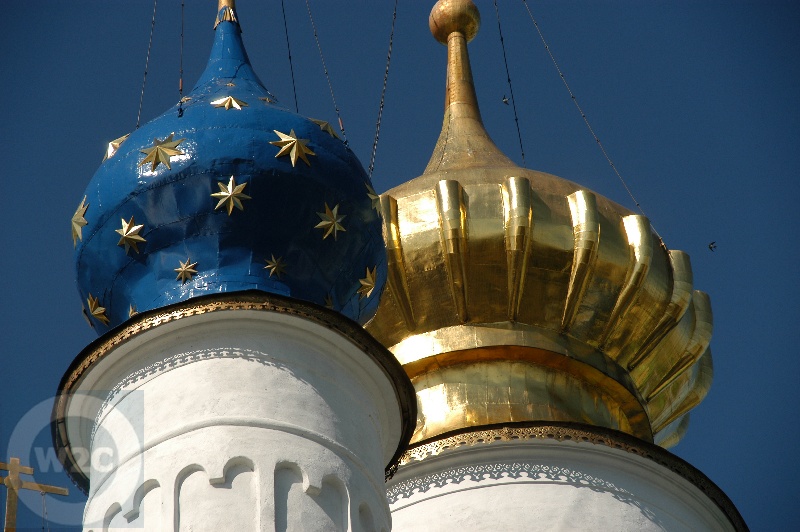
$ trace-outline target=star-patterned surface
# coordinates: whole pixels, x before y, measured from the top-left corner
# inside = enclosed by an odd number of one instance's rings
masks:
[[[274,129],[274,133],[278,135],[281,140],[269,142],[271,144],[280,147],[279,152],[274,156],[277,158],[288,155],[294,168],[298,159],[302,159],[308,166],[312,166],[306,155],[316,155],[311,149],[307,147],[308,139],[298,139],[293,128],[288,135]]]
[[[130,248],[133,248],[136,253],[139,253],[138,244],[146,242],[146,239],[139,234],[145,225],[141,224],[137,225],[135,222],[134,216],[131,216],[130,220],[126,222],[125,219],[121,219],[122,227],[115,232],[122,236],[117,243],[118,246],[124,246],[126,255],[128,254]]]
[[[104,161],[110,158],[114,155],[125,140],[129,137],[130,133],[129,133],[120,137],[109,142],[106,149],[103,160]]]
[[[198,263],[196,262],[192,263],[190,258],[187,257],[187,261],[179,261],[180,267],[173,269],[178,274],[175,280],[180,280],[184,284],[192,279],[192,277],[198,273],[196,267]]]
[[[93,317],[105,325],[109,325],[109,320],[106,314],[106,308],[100,305],[99,300],[90,293],[87,299],[87,303],[89,308],[88,313]]]
[[[269,275],[271,278],[274,274],[279,280],[283,277],[281,276],[286,273],[286,265],[282,257],[275,257],[273,253],[270,259],[266,259],[266,266],[263,268],[269,270]]]
[[[321,220],[315,227],[324,230],[323,240],[332,234],[336,241],[339,231],[345,232],[347,230],[340,224],[346,216],[338,214],[339,204],[337,204],[331,209],[326,202],[324,205],[325,212],[317,212],[317,214]]]
[[[244,207],[242,200],[248,200],[253,198],[243,193],[244,188],[248,185],[245,183],[237,184],[234,176],[231,176],[227,185],[223,182],[218,182],[217,184],[221,192],[213,193],[210,196],[219,200],[215,207],[215,211],[225,206],[229,217],[235,207],[243,211]]]
[[[82,228],[88,224],[87,220],[85,218],[85,214],[89,206],[86,202],[87,197],[85,195],[72,217],[71,222],[71,228],[74,248],[77,244],[77,240],[82,240]]]
[[[157,138],[154,138],[152,147],[139,150],[147,156],[139,163],[139,168],[151,162],[151,171],[155,171],[159,164],[163,164],[171,170],[170,157],[175,156],[184,155],[184,152],[176,148],[186,139],[184,138],[173,140],[174,133],[172,133],[162,141]]]
[[[375,288],[376,282],[376,273],[377,267],[373,267],[372,269],[366,268],[366,274],[365,278],[359,279],[360,286],[357,291],[360,298],[366,298],[370,297],[373,292]]]
[[[374,189],[369,183],[365,183],[365,186],[368,192],[367,193],[371,201],[371,207],[375,210],[380,213],[380,196],[376,193]]]
[[[231,96],[227,96],[210,102],[211,105],[215,107],[223,108],[226,110],[234,109],[239,110],[248,105],[245,101],[236,98]]]
[[[329,122],[317,119],[309,118],[311,121],[319,126],[321,130],[327,133],[332,137],[338,139],[338,136]]]
[[[377,297],[360,298],[358,278],[364,277],[364,266],[378,265],[377,278],[384,279],[385,257],[379,216],[370,213],[366,171],[336,134],[341,132],[335,122],[305,118],[280,106],[279,101],[259,80],[248,61],[237,25],[221,24],[215,32],[214,47],[207,67],[195,87],[165,112],[109,144],[107,157],[85,190],[86,197],[73,221],[76,271],[88,318],[99,333],[106,329],[87,311],[86,294],[96,294],[105,304],[110,328],[127,322],[133,312],[150,312],[167,305],[207,294],[259,290],[322,305],[327,294],[335,311],[364,324],[377,310]]]

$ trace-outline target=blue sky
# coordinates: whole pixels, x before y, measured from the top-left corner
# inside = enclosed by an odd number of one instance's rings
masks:
[[[670,247],[691,254],[696,287],[711,294],[715,325],[712,342],[716,377],[709,396],[692,414],[688,435],[673,451],[705,473],[729,495],[753,530],[800,529],[796,492],[799,389],[797,243],[800,155],[800,9],[790,2],[562,2],[528,1],[585,113],[650,219]],[[1,35],[3,104],[0,108],[0,171],[4,191],[0,261],[0,462],[14,455],[41,471],[36,480],[74,488],[49,459],[49,402],[67,365],[95,335],[82,318],[74,278],[69,221],[102,157],[105,143],[135,128],[153,4],[146,0],[63,2],[31,0],[4,9]],[[528,167],[569,178],[628,207],[634,207],[576,112],[520,1],[500,0],[500,12]],[[441,126],[446,51],[427,32],[427,15],[433,2],[400,1],[386,104],[373,181],[379,193],[422,173]],[[392,0],[311,1],[326,63],[352,148],[367,168],[375,129],[393,6]],[[511,107],[500,102],[508,91],[492,1],[478,0],[484,25],[469,49],[487,131],[509,156],[521,163]],[[246,45],[257,73],[284,105],[294,107],[279,0],[238,1]],[[159,2],[142,116],[146,122],[178,101],[180,2]],[[334,122],[336,118],[303,1],[286,1],[300,113]],[[210,48],[215,0],[186,2],[184,84],[187,93],[204,66]],[[47,499],[52,525],[79,522],[83,499],[72,494],[66,502]],[[40,512],[20,507],[20,526],[41,527]],[[40,509],[38,493],[26,503]],[[706,249],[710,241],[717,241],[716,253]]]

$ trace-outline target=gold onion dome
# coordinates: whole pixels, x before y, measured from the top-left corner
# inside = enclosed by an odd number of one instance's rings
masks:
[[[570,181],[548,174],[518,167],[496,147],[483,127],[471,74],[466,42],[475,36],[481,18],[470,0],[439,0],[429,18],[432,35],[448,47],[447,87],[442,131],[423,175],[380,195],[388,257],[388,284],[368,331],[392,350],[410,376],[418,394],[419,418],[412,444],[471,427],[534,421],[580,423],[618,430],[669,447],[681,438],[688,423],[687,412],[705,397],[712,379],[711,350],[712,315],[708,295],[693,289],[689,255],[663,247],[645,218]]]

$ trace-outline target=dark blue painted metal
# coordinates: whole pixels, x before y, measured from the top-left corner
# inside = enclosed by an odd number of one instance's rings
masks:
[[[179,116],[178,105],[130,134],[115,154],[103,163],[87,187],[87,223],[76,251],[77,283],[84,302],[90,293],[99,299],[111,322],[108,327],[93,319],[99,334],[128,320],[129,304],[141,312],[201,295],[257,289],[323,305],[329,294],[335,310],[363,324],[374,314],[386,276],[386,262],[380,218],[367,194],[368,176],[350,149],[310,120],[258,98],[270,96],[251,67],[236,22],[220,22],[208,65]],[[154,138],[163,139],[173,132],[175,139],[186,138],[178,147],[185,155],[171,157],[171,170],[160,164],[153,172],[150,164],[138,167],[145,155],[140,151],[153,145]],[[299,159],[293,168],[288,157],[275,158],[279,148],[269,142],[279,140],[273,129],[289,134],[291,129],[315,152],[310,167]],[[245,211],[215,210],[218,182],[227,183],[232,174],[238,183],[247,183],[244,193],[253,198],[244,201]],[[322,240],[323,230],[315,228],[326,203],[332,207],[339,203],[346,231]],[[131,219],[144,226],[138,254],[117,245],[122,218]],[[357,292],[366,269],[377,266],[377,285],[370,298],[361,298]],[[184,285],[176,277],[175,268],[188,259],[197,263],[198,274]],[[230,95],[249,104],[241,110],[214,107],[209,102]],[[286,262],[286,272],[280,280],[263,267],[273,254]]]

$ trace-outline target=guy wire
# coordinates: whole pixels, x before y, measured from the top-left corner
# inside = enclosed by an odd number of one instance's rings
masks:
[[[144,72],[137,118],[136,128],[137,130],[140,126],[141,115],[147,75],[152,44],[155,22],[156,18],[157,0],[154,0],[154,5],[150,32]]]
[[[510,93],[513,112],[517,131],[523,166],[526,166],[524,151],[520,128],[513,90],[506,54],[503,35],[500,20],[500,18],[497,0],[494,0],[494,4],[498,26],[501,47],[502,49],[507,81]]]
[[[390,64],[392,52],[393,38],[395,26],[397,11],[398,0],[395,0],[394,7],[386,64],[381,95],[378,115],[376,123],[376,130],[372,148],[370,163],[368,169],[368,174],[370,178],[373,173],[378,143],[385,100],[385,95],[387,87]]]
[[[347,146],[348,144],[341,114],[336,101],[329,74],[325,62],[324,57],[319,40],[315,23],[311,11],[309,0],[305,0],[306,5],[313,31],[315,40],[318,48],[324,72],[329,88],[335,111],[338,119],[338,123],[343,139],[345,145]]]
[[[586,115],[579,104],[544,37],[544,36],[529,7],[526,0],[522,1],[535,28],[547,52],[568,92],[570,97],[580,114],[590,133],[599,147],[603,155],[618,178],[634,203],[643,216],[647,216],[642,207],[635,197],[610,157],[605,148],[590,124]],[[651,228],[659,239],[662,246],[667,249],[666,245],[660,235],[651,221]]]
[[[295,112],[299,114],[299,109],[295,82],[295,78],[293,68],[292,56],[291,52],[290,45],[284,0],[281,0],[281,4],[285,34],[291,76],[293,93],[295,106]]]

